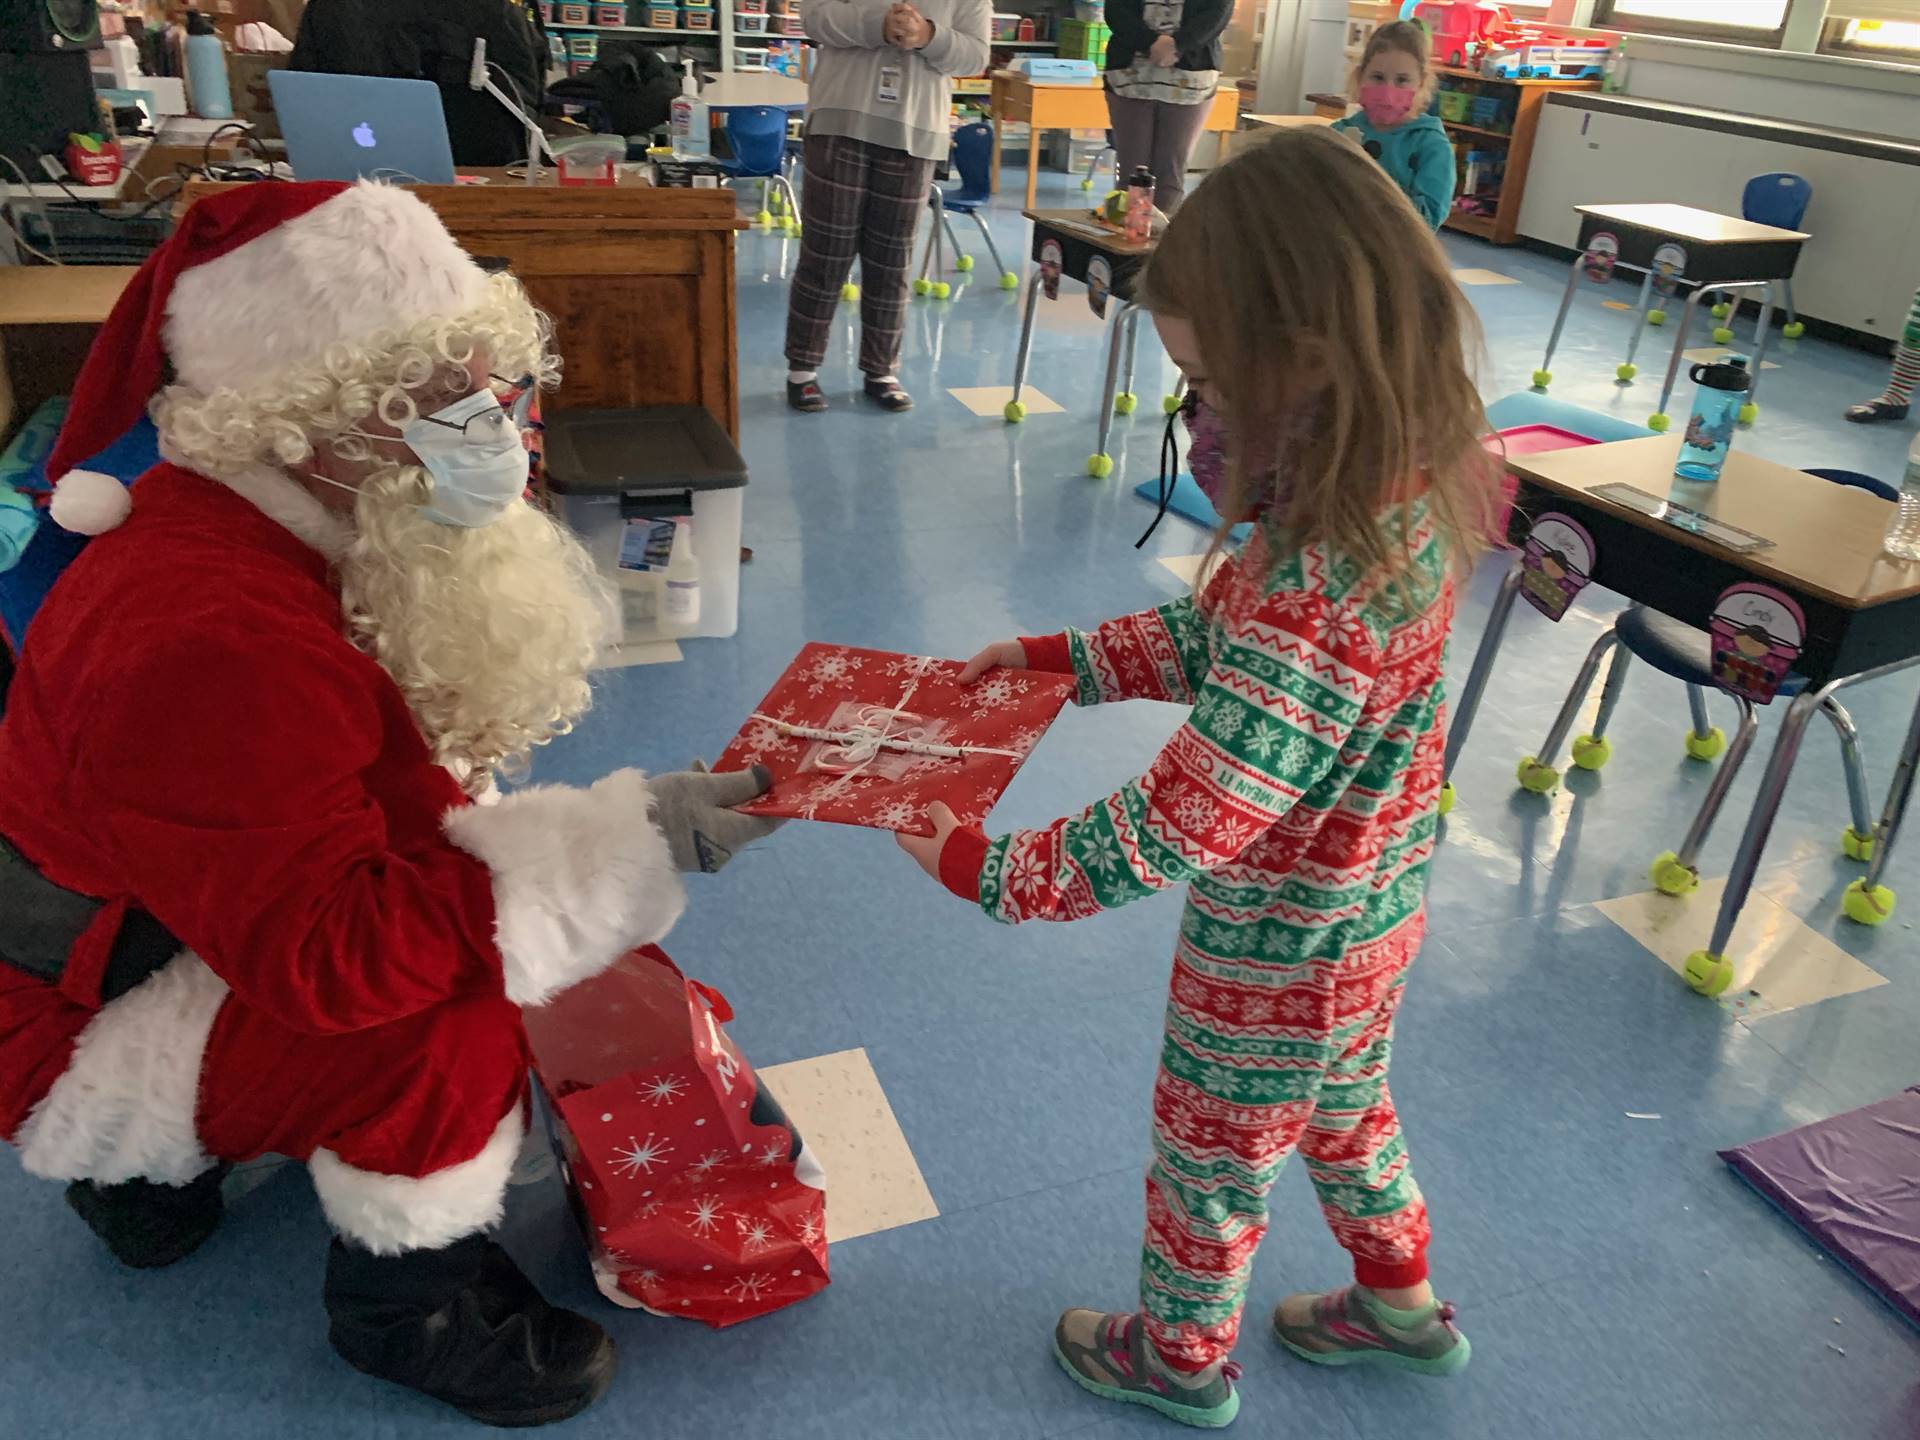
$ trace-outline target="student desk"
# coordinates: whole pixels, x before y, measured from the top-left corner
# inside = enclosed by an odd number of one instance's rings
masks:
[[[995,71],[991,78],[989,109],[994,129],[990,189],[999,191],[1003,132],[1006,122],[1027,122],[1031,132],[1025,203],[1028,212],[1035,208],[1038,167],[1038,137],[1043,131],[1063,129],[1108,130],[1110,122],[1103,82],[1098,78],[1084,82],[1036,82],[1016,71]],[[1205,130],[1219,134],[1219,160],[1226,159],[1228,134],[1237,128],[1239,95],[1236,87],[1223,83],[1209,102]]]
[[[1663,433],[1671,424],[1668,408],[1699,301],[1708,291],[1763,290],[1755,350],[1751,360],[1752,385],[1739,419],[1748,424],[1757,414],[1757,397],[1771,326],[1774,283],[1790,281],[1807,234],[1768,226],[1680,204],[1633,204],[1575,206],[1582,218],[1577,249],[1541,365],[1531,378],[1543,390],[1551,383],[1551,361],[1583,272],[1603,283],[1617,266],[1644,273],[1625,362],[1615,370],[1618,380],[1629,383],[1637,372],[1632,360],[1645,322],[1658,324],[1665,313],[1648,307],[1656,283],[1665,294],[1682,285],[1692,285],[1674,339],[1657,410],[1648,418],[1649,429]]]
[[[1043,288],[1050,299],[1057,298],[1058,282],[1063,276],[1088,285],[1090,308],[1108,322],[1104,393],[1098,420],[1096,447],[1087,464],[1088,474],[1100,479],[1112,474],[1113,463],[1107,449],[1113,413],[1132,413],[1136,398],[1132,393],[1135,349],[1140,312],[1133,302],[1135,280],[1156,242],[1135,242],[1095,220],[1088,209],[1025,210],[1022,214],[1034,224],[1031,254],[1035,264],[1027,283],[1012,393],[1003,413],[1009,423],[1019,423],[1027,413],[1020,400],[1028,366],[1035,308]],[[1116,388],[1122,349],[1125,353],[1125,384]],[[1168,396],[1166,408],[1172,410],[1178,401]]]
[[[1595,546],[1591,582],[1704,630],[1723,590],[1741,580],[1761,580],[1790,596],[1805,614],[1804,646],[1791,668],[1811,683],[1789,704],[1732,866],[1708,949],[1688,960],[1690,983],[1723,956],[1749,891],[1808,723],[1824,699],[1842,688],[1920,663],[1920,568],[1883,555],[1880,544],[1892,511],[1887,502],[1861,490],[1845,488],[1734,449],[1716,486],[1691,485],[1672,476],[1680,438],[1651,437],[1506,459],[1506,467],[1520,482],[1509,538],[1523,541],[1533,516],[1549,509],[1572,517],[1590,532]],[[1521,586],[1518,556],[1495,600],[1455,716],[1447,748],[1448,770],[1463,748]],[[1617,482],[1685,506],[1774,542],[1765,548],[1739,553],[1592,491]],[[1917,704],[1875,831],[1870,869],[1853,887],[1871,896],[1879,885],[1905,813],[1920,752],[1920,709]]]

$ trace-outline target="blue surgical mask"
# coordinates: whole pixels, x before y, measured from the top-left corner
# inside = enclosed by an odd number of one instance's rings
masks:
[[[481,528],[491,524],[522,499],[529,477],[529,458],[520,429],[491,390],[479,390],[428,416],[417,417],[401,428],[400,436],[432,478],[432,490],[421,511],[437,523],[465,528]]]

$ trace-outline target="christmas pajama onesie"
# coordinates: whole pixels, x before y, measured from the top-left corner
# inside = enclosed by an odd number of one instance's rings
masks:
[[[1292,551],[1260,525],[1243,555],[1225,563],[1203,596],[1025,645],[1031,667],[1077,675],[1080,705],[1140,697],[1193,704],[1191,714],[1142,778],[1054,825],[988,840],[977,830],[956,833],[942,853],[942,880],[1002,922],[1077,919],[1187,882],[1155,1097],[1141,1303],[1154,1346],[1173,1368],[1192,1373],[1227,1355],[1236,1340],[1251,1262],[1267,1223],[1267,1194],[1290,1152],[1300,1149],[1329,1224],[1366,1285],[1403,1288],[1424,1279],[1428,1223],[1385,1080],[1395,1011],[1424,927],[1423,895],[1443,768],[1442,671],[1453,602],[1443,552],[1422,501],[1383,522],[1406,521],[1416,559],[1397,596],[1352,558],[1320,545]]]

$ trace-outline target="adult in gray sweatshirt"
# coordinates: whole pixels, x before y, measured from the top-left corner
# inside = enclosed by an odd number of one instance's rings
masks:
[[[806,118],[802,212],[802,250],[791,288],[786,345],[788,403],[802,412],[828,407],[817,378],[841,292],[857,255],[861,263],[861,365],[867,395],[890,412],[908,409],[912,403],[897,377],[914,234],[928,198],[934,165],[951,147],[951,78],[981,73],[989,56],[990,0],[801,0],[801,22],[817,49]]]

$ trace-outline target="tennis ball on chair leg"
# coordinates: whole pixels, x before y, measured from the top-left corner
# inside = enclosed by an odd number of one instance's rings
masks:
[[[1016,289],[1019,283],[1018,275],[1012,271],[1004,271],[1000,277],[999,282],[999,289],[1010,291]]]
[[[1121,392],[1116,394],[1114,402],[1115,414],[1124,415],[1132,414],[1137,405],[1137,396],[1129,392]]]
[[[1663,326],[1667,318],[1666,312],[1658,308],[1653,308],[1646,313],[1646,323],[1651,326]]]
[[[1805,324],[1796,320],[1783,326],[1782,332],[1783,338],[1790,340],[1801,338],[1805,333]]]
[[[943,281],[936,281],[932,283],[931,291],[933,298],[942,300],[951,297],[951,286],[949,282]]]
[[[1723,300],[1712,305],[1710,313],[1714,319],[1723,319],[1731,313],[1731,303]]]
[[[1521,788],[1531,793],[1548,796],[1557,789],[1560,777],[1558,771],[1553,767],[1540,763],[1536,757],[1529,756],[1522,759],[1516,770],[1516,779]]]
[[[1633,380],[1637,376],[1638,370],[1637,365],[1629,362],[1620,364],[1616,368],[1616,376],[1619,381],[1626,382]]]
[[[1733,331],[1729,328],[1722,325],[1713,329],[1711,337],[1714,343],[1723,345],[1733,341]]]
[[[1656,413],[1649,416],[1647,423],[1648,428],[1656,433],[1664,433],[1670,428],[1671,420],[1669,416],[1664,413]]]
[[[1546,389],[1552,381],[1552,372],[1545,369],[1536,369],[1532,375],[1532,384],[1535,388]]]
[[[1089,457],[1087,464],[1087,474],[1093,478],[1106,478],[1112,474],[1114,466],[1114,462],[1111,456],[1103,453],[1095,453]]]
[[[1737,414],[1737,422],[1742,425],[1751,425],[1757,419],[1758,411],[1757,404],[1751,401],[1741,406]]]
[[[1027,410],[1024,404],[1018,400],[1009,400],[1003,408],[1003,415],[1008,423],[1020,423],[1026,416]]]
[[[1895,894],[1889,887],[1876,885],[1869,889],[1864,880],[1854,880],[1843,893],[1843,912],[1850,921],[1867,926],[1878,926],[1890,918],[1895,908]]]
[[[1861,862],[1871,862],[1877,838],[1873,832],[1863,835],[1850,825],[1843,831],[1842,842],[1842,852],[1847,858]]]
[[[1686,754],[1691,759],[1709,762],[1718,757],[1726,748],[1726,735],[1718,726],[1710,728],[1704,736],[1689,731],[1685,742]]]
[[[850,302],[858,300],[860,293],[858,284],[848,280],[841,286],[840,297],[843,301]]]
[[[1696,869],[1681,864],[1673,851],[1667,851],[1658,856],[1650,868],[1649,877],[1655,888],[1663,894],[1677,898],[1687,894],[1698,888],[1700,880]]]
[[[912,283],[912,292],[918,296],[926,296],[932,293],[932,282],[924,277],[918,277]]]
[[[974,266],[974,258],[969,254],[962,254],[957,258],[955,268],[962,273],[973,271]]]
[[[1701,950],[1690,953],[1685,963],[1683,973],[1687,984],[1698,993],[1711,997],[1723,994],[1733,980],[1733,964],[1725,957]]]
[[[1584,735],[1575,739],[1572,746],[1572,758],[1575,765],[1584,770],[1597,771],[1603,768],[1611,757],[1611,744],[1606,738]]]

